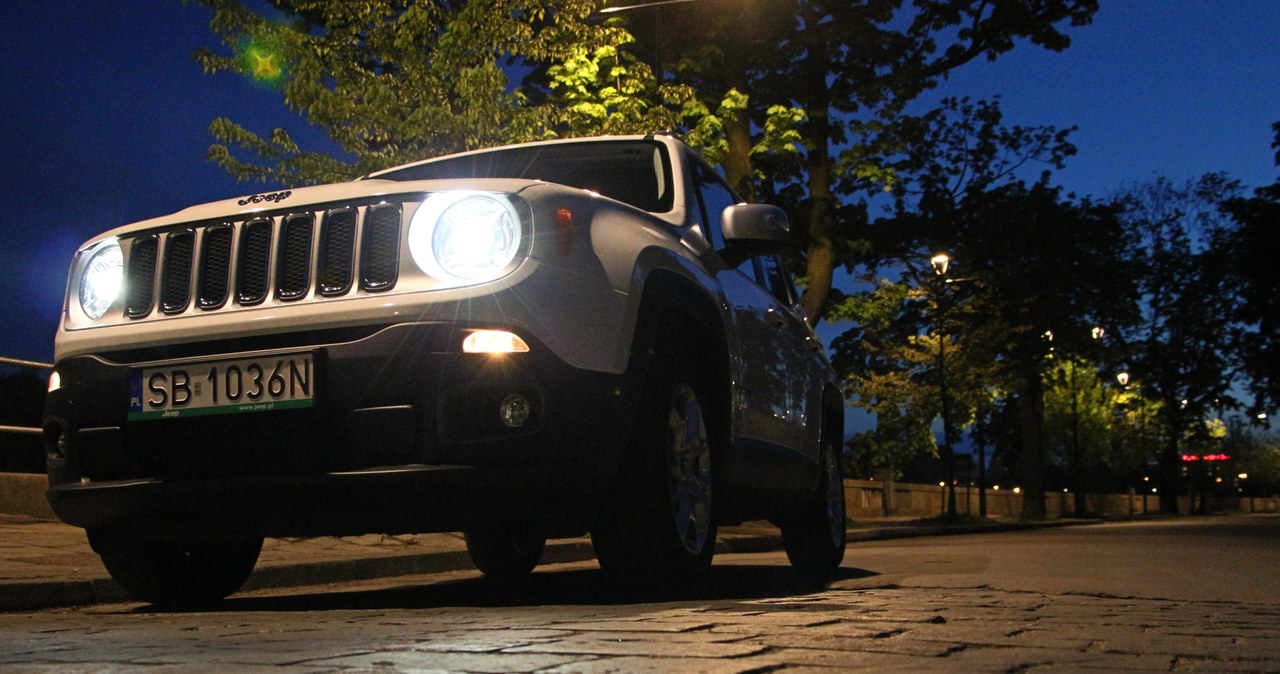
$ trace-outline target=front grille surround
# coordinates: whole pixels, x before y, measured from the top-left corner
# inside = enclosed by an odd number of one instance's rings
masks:
[[[399,279],[401,241],[406,232],[405,203],[383,201],[257,214],[241,220],[187,224],[126,237],[126,286],[124,316],[128,321],[249,308],[276,301],[290,303],[312,299],[336,299],[366,293],[384,293],[396,289]]]

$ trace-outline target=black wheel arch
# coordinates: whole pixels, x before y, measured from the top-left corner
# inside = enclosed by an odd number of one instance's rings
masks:
[[[633,338],[628,371],[637,390],[641,390],[652,366],[658,362],[680,361],[698,367],[696,375],[704,389],[704,409],[709,421],[713,450],[723,459],[727,454],[732,421],[729,337],[717,299],[710,295],[707,289],[692,279],[672,271],[660,269],[650,272],[645,281]]]
[[[828,437],[837,440],[835,445],[837,460],[843,460],[845,452],[844,430],[845,418],[845,407],[843,397],[838,388],[833,383],[829,383],[824,386],[822,399],[823,423],[822,431]]]

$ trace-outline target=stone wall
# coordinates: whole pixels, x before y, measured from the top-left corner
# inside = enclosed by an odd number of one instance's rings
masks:
[[[887,515],[924,518],[942,515],[945,500],[942,486],[905,483],[893,483],[892,509],[885,509],[886,481],[845,480],[846,507],[851,519],[870,519]],[[1158,512],[1158,497],[1153,494],[1086,494],[1086,512],[1111,517],[1131,516]],[[1216,498],[1213,510],[1245,512],[1280,512],[1280,497]],[[1022,495],[1007,489],[989,489],[987,493],[987,511],[989,517],[1018,517],[1021,513]],[[1075,513],[1075,493],[1049,493],[1046,498],[1046,508],[1049,518]],[[957,488],[957,513],[977,516],[979,512],[979,491],[975,488]],[[1188,499],[1184,496],[1179,499],[1181,512],[1186,513],[1189,508]]]
[[[886,483],[879,481],[845,480],[845,491],[848,516],[855,520],[866,520],[888,515],[923,518],[937,516],[942,513],[943,499],[942,488],[936,485],[894,483],[893,510],[889,512],[884,508]],[[42,474],[0,473],[0,514],[29,515],[39,517],[54,517],[44,495],[48,479]],[[1139,515],[1158,511],[1158,499],[1154,496],[1109,494],[1105,495],[1088,495],[1087,511],[1107,516]],[[1017,518],[1021,512],[1022,496],[1006,489],[987,489],[988,516]],[[1216,499],[1215,510],[1280,513],[1280,497]],[[1074,512],[1074,495],[1069,493],[1053,493],[1046,500],[1048,515],[1054,517]],[[957,494],[957,511],[961,514],[979,515],[979,497],[976,489],[958,489]],[[1188,512],[1187,498],[1180,499],[1180,512]]]

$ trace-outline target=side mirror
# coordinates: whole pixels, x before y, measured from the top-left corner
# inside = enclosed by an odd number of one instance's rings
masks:
[[[723,210],[721,227],[726,246],[720,253],[729,267],[736,267],[748,258],[763,255],[772,255],[782,252],[789,240],[789,221],[784,211],[778,207],[765,204],[736,204]]]

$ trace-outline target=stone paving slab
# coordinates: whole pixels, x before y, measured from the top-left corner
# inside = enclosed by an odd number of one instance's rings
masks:
[[[305,585],[469,569],[473,568],[460,532],[418,535],[370,535],[350,537],[277,538],[266,539],[257,567],[245,585],[246,590]],[[111,580],[96,554],[92,551],[82,530],[54,520],[29,516],[0,514],[0,611],[9,611],[127,600],[127,595]],[[781,540],[775,529],[760,523],[721,530],[721,550],[736,552],[779,549]],[[588,538],[550,542],[543,563],[553,563],[591,559],[594,555]]]
[[[370,535],[349,537],[267,538],[258,565],[244,587],[245,591],[472,569],[460,532],[412,535]],[[0,612],[122,601],[128,596],[112,581],[81,530],[52,519],[23,515],[0,514]],[[946,527],[912,524],[905,518],[890,518],[852,526],[849,531],[850,542],[931,535],[1001,531],[1079,523],[1056,521],[1031,525],[1015,522],[966,527]],[[718,553],[763,552],[781,550],[781,536],[775,527],[764,522],[751,522],[719,529]],[[595,558],[588,537],[549,542],[543,558],[543,564],[586,560]]]

